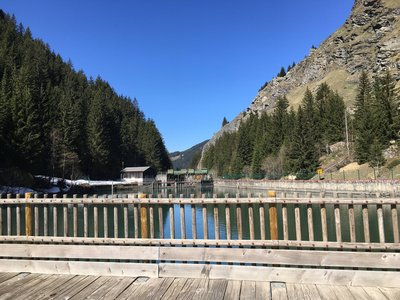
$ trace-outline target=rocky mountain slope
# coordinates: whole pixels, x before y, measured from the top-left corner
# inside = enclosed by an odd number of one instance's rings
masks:
[[[297,108],[307,88],[313,91],[324,81],[345,98],[347,106],[351,106],[355,98],[358,79],[360,72],[364,70],[371,74],[377,74],[385,70],[389,70],[397,80],[397,86],[400,87],[400,0],[355,0],[351,14],[344,24],[334,33],[330,36],[316,49],[311,49],[309,55],[292,69],[283,77],[275,78],[266,84],[264,88],[260,90],[245,112],[240,113],[237,117],[217,132],[203,148],[203,153],[225,132],[237,131],[241,122],[247,119],[250,114],[260,114],[265,111],[273,111],[276,100],[279,96],[286,95],[291,106]]]
[[[203,147],[208,141],[209,140],[207,140],[195,145],[188,149],[183,151],[178,151],[170,153],[169,156],[172,163],[173,168],[176,169],[189,168],[194,156],[200,151],[201,151]]]

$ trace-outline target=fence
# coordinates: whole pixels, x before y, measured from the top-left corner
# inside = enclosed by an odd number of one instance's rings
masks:
[[[311,283],[364,284],[400,287],[399,232],[399,199],[394,197],[384,198],[364,198],[310,197],[300,198],[295,194],[289,198],[284,193],[277,197],[272,193],[269,197],[264,197],[186,198],[138,198],[58,197],[11,198],[0,199],[0,271],[23,271],[49,273],[167,277],[197,277],[239,279]]]

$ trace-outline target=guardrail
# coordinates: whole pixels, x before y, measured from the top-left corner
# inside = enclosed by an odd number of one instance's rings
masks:
[[[283,194],[277,197],[271,192],[269,197],[256,197],[194,198],[152,197],[147,198],[67,197],[15,197],[8,195],[6,199],[0,199],[0,271],[82,274],[99,275],[118,275],[164,277],[200,277],[313,283],[360,284],[400,287],[400,253],[398,212],[400,199],[395,197],[383,198],[361,198],[313,197],[299,198],[296,194],[289,199]]]

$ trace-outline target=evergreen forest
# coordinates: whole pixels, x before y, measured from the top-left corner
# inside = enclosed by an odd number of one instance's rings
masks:
[[[17,23],[14,16],[9,15],[0,10],[0,169],[17,168],[31,173],[75,179],[86,175],[93,179],[105,179],[118,178],[122,165],[128,166],[149,165],[158,170],[166,170],[171,164],[163,140],[154,122],[146,117],[139,107],[137,101],[117,94],[110,85],[99,77],[95,79],[89,78],[81,71],[76,71],[70,62],[66,62],[47,45],[43,41],[33,38],[30,30]]]
[[[277,98],[276,106],[272,113],[264,113],[260,116],[253,114],[248,115],[246,121],[241,124],[237,132],[223,134],[204,154],[203,165],[209,169],[213,169],[215,173],[226,178],[239,178],[243,177],[276,179],[289,175],[294,175],[301,180],[313,177],[320,164],[320,157],[329,152],[329,146],[338,142],[346,141],[346,124],[351,158],[361,164],[368,163],[372,167],[378,167],[384,164],[383,151],[399,139],[400,121],[400,113],[399,109],[400,97],[399,91],[395,87],[397,83],[388,71],[373,79],[364,71],[359,78],[357,94],[353,107],[346,109],[345,103],[342,97],[325,83],[321,84],[313,94],[308,88],[297,111],[290,107],[286,97]]]

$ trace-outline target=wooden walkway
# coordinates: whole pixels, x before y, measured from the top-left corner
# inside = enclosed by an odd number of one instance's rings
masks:
[[[59,275],[20,273],[0,273],[0,299],[128,299],[218,299],[332,299],[400,299],[400,288],[361,287],[305,284],[289,284],[274,282],[236,281],[220,280],[175,278],[120,277]]]

